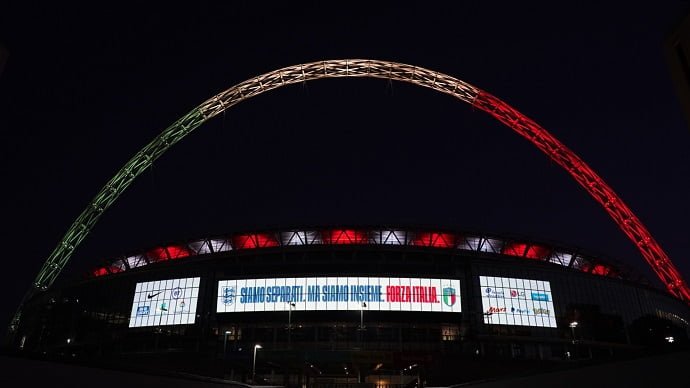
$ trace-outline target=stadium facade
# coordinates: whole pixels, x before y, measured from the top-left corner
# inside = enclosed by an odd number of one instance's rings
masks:
[[[319,228],[243,233],[167,245],[113,259],[89,273],[86,279],[65,284],[35,296],[25,304],[23,320],[14,337],[13,347],[21,353],[54,355],[79,360],[101,360],[118,365],[141,365],[202,375],[288,386],[320,386],[338,383],[417,386],[447,384],[500,374],[527,365],[571,362],[575,360],[606,360],[656,349],[668,350],[687,346],[690,311],[685,303],[652,285],[632,269],[616,261],[554,244],[512,237],[452,231],[368,227],[364,228]]]

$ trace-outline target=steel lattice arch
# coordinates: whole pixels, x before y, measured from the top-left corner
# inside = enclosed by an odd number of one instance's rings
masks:
[[[208,99],[168,127],[129,160],[99,192],[72,224],[45,262],[24,299],[10,327],[17,327],[23,302],[37,292],[48,290],[70,258],[74,251],[88,234],[105,210],[109,208],[139,175],[172,146],[205,122],[242,101],[279,87],[325,78],[358,77],[378,78],[401,81],[432,89],[452,96],[486,112],[528,140],[571,175],[606,211],[638,249],[645,260],[672,295],[690,304],[690,289],[666,253],[639,219],[606,182],[572,151],[535,122],[496,97],[463,81],[448,75],[413,65],[386,61],[362,59],[342,59],[306,63],[279,69],[246,80]]]

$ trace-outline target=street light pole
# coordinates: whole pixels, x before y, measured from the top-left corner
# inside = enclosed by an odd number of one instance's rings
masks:
[[[288,348],[292,347],[291,346],[291,313],[294,306],[295,308],[295,303],[293,302],[287,302],[288,304]]]
[[[362,330],[365,328],[363,324],[363,311],[367,306],[368,305],[364,302],[362,302],[360,310],[360,330]]]
[[[223,352],[223,358],[227,357],[226,356],[227,340],[228,335],[232,333],[229,331],[225,331],[224,335]]]
[[[257,349],[261,349],[263,347],[259,344],[255,344],[254,349],[253,357],[252,372],[252,383],[255,384],[255,374],[256,359]]]
[[[575,329],[578,325],[578,322],[576,321],[572,321],[571,323],[570,321],[569,327],[571,328],[572,338],[572,343],[575,344],[576,342],[575,333]]]

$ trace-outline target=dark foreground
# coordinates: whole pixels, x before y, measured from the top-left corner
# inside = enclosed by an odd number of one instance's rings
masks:
[[[551,386],[587,388],[602,387],[644,387],[667,386],[683,387],[690,386],[690,379],[687,368],[690,363],[690,351],[686,351],[600,365],[587,366],[547,373],[512,377],[489,381],[488,380],[462,384],[455,387],[491,388],[500,387],[547,387]],[[0,356],[0,369],[4,386],[48,384],[55,386],[97,386],[101,388],[132,386],[145,386],[149,388],[194,387],[215,387],[224,386],[247,387],[247,385],[218,379],[207,378],[190,375],[156,374],[141,373],[141,371],[122,371],[6,356]]]
[[[498,380],[469,383],[459,385],[456,387],[488,388],[511,387],[527,387],[531,388],[538,387],[580,388],[617,387],[635,388],[652,387],[690,387],[690,375],[688,371],[690,364],[690,351],[684,351],[600,365],[589,366],[540,374],[508,378]]]

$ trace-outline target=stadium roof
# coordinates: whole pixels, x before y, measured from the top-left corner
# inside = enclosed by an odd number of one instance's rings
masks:
[[[476,252],[539,261],[595,275],[649,284],[638,272],[627,266],[610,258],[603,259],[574,248],[557,247],[550,243],[538,242],[526,239],[470,232],[458,232],[427,229],[338,227],[340,228],[329,228],[292,229],[229,234],[225,236],[200,239],[187,242],[160,245],[138,253],[106,260],[104,265],[94,269],[89,273],[89,277],[101,277],[134,270],[159,263],[225,252],[270,249],[292,249],[296,247],[315,246],[403,246],[440,250]]]

